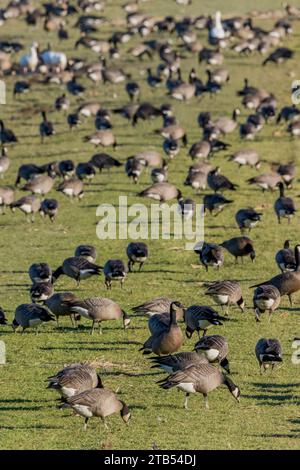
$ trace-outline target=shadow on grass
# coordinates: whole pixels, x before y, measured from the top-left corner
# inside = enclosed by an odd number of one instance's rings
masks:
[[[63,426],[51,425],[36,424],[38,425],[31,425],[25,426],[27,425],[13,426],[0,426],[0,429],[3,430],[20,430],[25,429],[23,430],[34,429],[50,429],[48,430],[55,429],[63,429],[65,428]]]
[[[276,388],[280,389],[289,388],[299,387],[300,386],[300,382],[297,383],[281,384],[276,383],[272,382],[268,383],[256,382],[251,382],[251,386],[252,385],[259,388]]]

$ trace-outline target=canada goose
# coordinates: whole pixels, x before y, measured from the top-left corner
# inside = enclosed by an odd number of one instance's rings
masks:
[[[196,205],[195,201],[189,198],[185,198],[187,199],[180,199],[178,202],[178,210],[180,214],[184,220],[188,220],[192,219],[194,214],[196,210]]]
[[[141,161],[142,164],[149,167],[157,167],[162,166],[163,161],[161,156],[159,152],[152,150],[145,150],[135,155],[136,159]]]
[[[30,213],[31,215],[31,221],[34,222],[34,216],[40,209],[41,204],[40,200],[33,195],[29,196],[25,196],[11,203],[10,206],[13,212],[14,212],[16,208],[20,209],[27,217]]]
[[[120,281],[121,288],[127,275],[127,268],[124,264],[122,260],[116,259],[111,259],[106,262],[103,268],[103,272],[105,276],[105,284],[107,288],[107,289],[111,289],[112,282],[113,280],[118,281]]]
[[[190,155],[192,159],[200,158],[204,158],[205,159],[209,157],[212,149],[211,144],[208,140],[201,140],[193,144],[189,150],[189,155]]]
[[[280,194],[279,198],[275,201],[274,208],[276,214],[278,219],[278,222],[280,225],[281,221],[281,217],[287,217],[288,219],[288,224],[290,224],[290,220],[293,215],[295,214],[296,210],[294,202],[290,197],[285,197],[284,194],[284,186],[282,182],[280,182],[276,185],[279,187],[279,194]]]
[[[293,106],[287,106],[282,108],[278,115],[276,122],[278,124],[280,123],[283,118],[286,122],[289,121],[295,121],[299,118],[300,112],[299,108],[298,110],[295,104],[291,105]]]
[[[287,130],[291,135],[292,137],[296,137],[300,135],[300,121],[296,121],[291,123],[290,123],[287,128]]]
[[[125,90],[127,93],[131,102],[133,102],[136,97],[137,101],[139,98],[140,92],[140,88],[137,82],[128,82],[125,87]]]
[[[129,243],[126,249],[126,253],[128,257],[129,261],[128,262],[128,268],[129,272],[131,272],[134,265],[134,263],[139,263],[139,271],[140,271],[145,261],[147,260],[148,256],[148,248],[146,244],[142,242],[132,242],[130,243]]]
[[[111,119],[110,115],[108,111],[109,110],[103,109],[102,108],[97,112],[96,117],[94,122],[96,130],[107,130],[112,128]]]
[[[217,50],[207,49],[208,48],[204,48],[199,52],[198,59],[199,63],[203,62],[204,60],[207,64],[211,65],[215,65],[218,66],[222,65],[224,60],[224,56]]]
[[[187,138],[186,131],[183,127],[178,124],[173,124],[166,126],[154,132],[161,134],[164,138],[168,138],[176,141],[180,139],[181,139],[184,146],[186,146],[188,142]]]
[[[108,172],[113,166],[118,167],[122,166],[122,163],[121,163],[117,160],[109,155],[105,153],[100,153],[92,156],[91,160],[90,158],[90,163],[95,167],[99,169],[100,173],[101,173],[103,169],[108,169]]]
[[[279,64],[283,62],[288,59],[290,59],[294,56],[294,52],[290,49],[283,47],[279,47],[264,60],[262,64],[264,66],[269,62],[273,62],[277,64]]]
[[[163,149],[166,154],[171,160],[178,154],[180,150],[180,146],[178,141],[172,139],[166,138],[163,143]]]
[[[184,321],[186,325],[186,336],[190,339],[196,330],[200,339],[200,331],[203,331],[203,336],[206,336],[207,330],[215,325],[222,325],[221,321],[226,320],[226,318],[218,314],[213,308],[206,306],[196,305],[192,305],[185,310],[184,317]]]
[[[263,192],[267,190],[271,190],[274,191],[281,180],[281,178],[278,174],[274,173],[264,173],[260,175],[249,179],[248,178],[247,182],[252,185],[253,184],[257,185],[258,187],[262,189]]]
[[[154,119],[155,117],[159,117],[163,114],[162,113],[160,109],[155,107],[149,103],[144,103],[140,104],[133,117],[132,121],[132,125],[134,126],[139,122],[137,121],[141,119],[144,120]]]
[[[294,271],[296,267],[296,262],[294,252],[290,247],[290,241],[286,240],[284,243],[283,249],[281,249],[276,253],[275,260],[278,266],[282,273],[286,271]]]
[[[234,154],[229,157],[229,161],[233,161],[237,163],[240,167],[246,165],[248,165],[253,168],[259,169],[260,167],[260,162],[258,153],[254,150],[250,149],[244,149],[234,153]]]
[[[201,190],[205,190],[206,189],[207,181],[207,175],[204,173],[200,171],[196,172],[194,172],[188,175],[184,183],[185,185],[189,185],[199,193]]]
[[[267,369],[270,365],[273,371],[276,363],[282,362],[282,348],[280,343],[278,339],[262,338],[258,340],[255,349],[255,354],[260,366],[260,373],[266,372]]]
[[[41,138],[41,143],[43,143],[45,137],[49,137],[55,134],[55,131],[52,122],[48,121],[47,119],[46,112],[44,111],[41,112],[42,116],[42,120],[43,119],[39,126],[39,130]]]
[[[187,367],[189,367],[192,365],[196,365],[210,362],[202,352],[201,353],[195,352],[182,352],[170,355],[164,356],[150,357],[149,359],[153,364],[150,368],[159,368],[166,372],[166,373],[171,374],[179,370],[183,370]]]
[[[139,178],[143,170],[145,165],[144,165],[142,160],[138,159],[134,156],[132,156],[127,158],[125,165],[125,171],[128,177],[131,178],[134,183],[137,184]]]
[[[181,330],[177,323],[177,311],[181,314],[183,307],[180,302],[175,301],[170,304],[170,310],[168,313],[156,314],[150,317],[149,322],[149,327],[151,335],[140,350],[143,350],[143,354],[147,354],[151,352],[159,356],[176,352],[183,344],[183,335]]]
[[[114,135],[110,129],[105,129],[107,130],[99,130],[92,134],[83,138],[83,142],[88,142],[96,146],[100,145],[104,147],[113,146],[113,148],[116,148],[117,144],[116,139]]]
[[[210,364],[200,364],[198,365],[193,365],[182,370],[177,371],[161,381],[159,387],[166,389],[176,387],[186,393],[184,407],[188,410],[188,398],[191,393],[202,393],[205,400],[205,406],[207,410],[209,407],[207,394],[221,385],[226,385],[229,391],[238,402],[240,401],[240,391],[239,387],[235,385],[229,377],[221,372],[214,366]]]
[[[147,301],[142,304],[132,308],[135,313],[141,315],[146,315],[151,316],[155,314],[165,313],[170,311],[170,306],[174,300],[167,297],[160,297]],[[176,319],[183,318],[183,309],[181,309],[177,308]],[[180,302],[176,301],[179,305]]]
[[[249,287],[257,287],[263,285],[271,285],[276,287],[279,291],[281,296],[286,295],[288,296],[291,306],[292,304],[292,294],[300,289],[300,245],[295,245],[295,253],[296,267],[294,271],[290,271],[284,272],[275,276],[269,280],[257,284]]]
[[[164,160],[163,160],[161,168],[153,168],[151,172],[151,178],[153,183],[159,183],[166,182],[168,178],[168,165],[166,161]]]
[[[29,268],[28,273],[31,280],[34,284],[51,282],[52,280],[52,271],[50,267],[47,263],[33,263]]]
[[[67,122],[69,126],[69,129],[72,131],[74,127],[78,127],[77,126],[82,123],[81,122],[78,113],[69,113],[67,117]]]
[[[13,91],[13,95],[14,99],[17,95],[20,95],[24,93],[28,93],[30,89],[30,83],[26,81],[23,80],[15,82]]]
[[[55,182],[53,178],[47,175],[37,175],[30,180],[20,189],[29,191],[33,194],[37,194],[44,195],[51,191],[53,187]]]
[[[194,350],[199,354],[199,353],[204,355],[210,363],[218,362],[223,369],[230,373],[229,364],[227,357],[229,350],[228,342],[223,336],[219,335],[213,335],[209,336],[205,336],[199,339],[195,345]]]
[[[253,296],[253,302],[255,313],[257,323],[260,322],[260,315],[267,310],[269,311],[269,321],[270,323],[272,313],[277,309],[280,303],[281,299],[280,292],[275,286],[271,285],[261,285],[255,289]]]
[[[278,175],[280,175],[288,188],[292,188],[292,182],[296,175],[296,167],[295,162],[291,161],[291,162],[284,164],[271,163],[271,169],[276,171]]]
[[[27,181],[31,180],[32,178],[45,172],[45,168],[41,166],[38,166],[34,164],[24,164],[19,167],[17,177],[15,182],[15,186],[18,186],[22,178],[23,179]]]
[[[250,256],[252,263],[256,256],[252,240],[245,236],[241,236],[239,237],[235,237],[225,241],[220,244],[221,247],[223,247],[231,254],[235,257],[236,263],[238,262],[238,258],[241,257],[242,261],[244,256]]]
[[[230,190],[235,191],[238,186],[238,185],[233,183],[225,176],[219,173],[219,167],[218,167],[208,173],[207,178],[207,182],[209,187],[216,192],[219,191]]]
[[[118,84],[126,80],[127,76],[124,72],[123,70],[113,67],[107,68],[105,62],[105,60],[103,64],[104,66],[102,73],[104,83],[108,82],[112,84]]]
[[[221,117],[214,121],[213,125],[223,134],[227,134],[232,133],[235,129],[237,125],[237,117],[240,113],[240,110],[237,108],[235,108],[232,114],[232,119],[231,119],[226,116]]]
[[[61,293],[55,293],[44,301],[44,303],[49,310],[53,313],[56,318],[57,327],[59,324],[59,316],[69,316],[71,320],[73,326],[76,327],[76,320],[80,319],[80,316],[72,313],[69,308],[64,302],[71,300],[75,300],[76,296],[70,292],[65,292]]]
[[[139,105],[137,104],[130,104],[124,106],[120,108],[116,108],[111,111],[114,113],[119,114],[123,117],[127,119],[128,121],[132,121],[136,112],[138,111]]]
[[[29,304],[22,304],[17,307],[15,311],[14,318],[12,324],[13,330],[22,332],[26,329],[30,327],[38,327],[41,323],[50,321],[54,320],[53,314],[46,308],[35,303]]]
[[[148,67],[147,70],[147,82],[150,87],[155,88],[159,86],[162,82],[162,78],[156,75],[153,75],[151,70],[152,69]]]
[[[71,198],[75,198],[75,196],[79,200],[83,197],[84,193],[83,189],[84,187],[83,181],[77,178],[70,178],[72,179],[65,180],[58,185],[57,190],[58,191]]]
[[[262,214],[258,212],[251,208],[248,208],[244,209],[239,209],[235,215],[235,219],[239,228],[240,228],[241,232],[242,234],[244,230],[248,228],[249,234],[253,227],[257,225],[257,224],[261,219]]]
[[[40,209],[39,211],[42,216],[48,216],[53,223],[58,213],[58,209],[59,205],[57,200],[55,199],[44,199],[41,203]]]
[[[9,169],[10,165],[10,160],[8,156],[7,157],[7,152],[6,148],[2,146],[0,160],[0,178],[2,179],[4,175],[5,172]]]
[[[1,307],[0,308],[0,325],[5,325],[7,324],[7,320],[5,316],[5,313]]]
[[[193,83],[181,83],[171,89],[170,93],[171,97],[180,101],[187,101],[194,97],[196,95],[197,89],[196,85]]]
[[[246,122],[246,123],[240,125],[239,131],[240,133],[240,138],[243,139],[249,140],[253,140],[258,129],[257,128],[253,123]]]
[[[96,116],[97,113],[100,108],[101,110],[101,105],[97,102],[88,102],[90,103],[85,103],[79,106],[76,111],[77,113],[81,114],[86,117],[95,116]]]
[[[107,429],[106,421],[105,421],[106,417],[114,413],[120,412],[121,417],[126,424],[128,424],[131,417],[131,414],[127,406],[123,401],[119,400],[114,392],[105,388],[96,388],[84,391],[69,398],[65,398],[65,403],[61,405],[61,408],[72,408],[76,413],[85,418],[84,429],[86,429],[88,421],[91,417],[100,417]]]
[[[48,384],[47,388],[50,389],[55,390],[63,397],[71,397],[86,390],[90,390],[94,388],[103,388],[101,377],[98,375],[93,367],[84,363],[76,363],[65,367],[54,375],[47,378]]]
[[[74,176],[75,172],[75,165],[73,161],[69,159],[65,160],[62,160],[58,162],[57,169],[57,173],[58,175],[63,177],[64,180],[68,179]]]
[[[40,302],[44,301],[53,295],[54,291],[54,288],[52,282],[47,281],[49,282],[39,282],[35,284],[32,285],[30,289],[30,294],[31,300],[33,303]]]
[[[96,325],[98,323],[99,333],[102,333],[101,322],[104,321],[117,320],[121,318],[123,319],[123,323],[124,329],[128,328],[130,323],[130,319],[128,315],[125,311],[121,309],[119,305],[112,300],[107,298],[101,297],[94,297],[96,298],[78,299],[67,299],[62,302],[63,305],[68,308],[69,312],[76,313],[93,321],[92,326],[91,334],[93,334]]]
[[[223,68],[218,68],[213,70],[212,69],[211,77],[212,81],[213,81],[220,85],[221,84],[223,84],[229,81],[230,78],[228,70],[227,70]]]
[[[240,285],[237,281],[224,280],[222,281],[216,281],[209,283],[204,283],[204,286],[209,288],[205,291],[205,295],[212,297],[214,301],[224,309],[225,305],[227,307],[226,312],[228,315],[230,305],[237,304],[243,313],[244,312],[245,306],[244,300],[242,295],[242,291]]]
[[[75,250],[74,256],[77,257],[83,257],[89,261],[91,263],[95,263],[97,255],[97,252],[95,247],[90,245],[79,245]]]
[[[204,211],[209,210],[210,214],[213,214],[213,211],[216,211],[214,215],[215,216],[216,216],[224,209],[227,204],[229,204],[233,203],[233,200],[230,200],[224,197],[222,194],[215,193],[213,194],[205,195],[203,199]]]
[[[5,144],[14,143],[18,142],[18,140],[13,131],[5,127],[4,124],[3,120],[0,120],[0,141],[2,146]]]
[[[83,180],[87,179],[89,181],[93,179],[96,173],[94,168],[92,164],[87,162],[81,162],[83,163],[79,163],[76,168],[76,175],[79,179]]]
[[[14,200],[14,190],[8,187],[0,187],[0,214],[5,212],[5,208],[8,206],[11,206]]]
[[[206,271],[208,271],[208,267],[210,266],[219,268],[223,265],[224,261],[224,254],[223,250],[219,245],[212,243],[203,242],[201,247],[196,246],[194,249],[195,253],[199,254],[200,261],[205,267]]]
[[[77,281],[77,286],[79,286],[81,280],[91,277],[93,275],[99,275],[103,268],[100,266],[90,262],[85,258],[81,256],[74,256],[76,257],[71,257],[64,260],[62,265],[56,269],[56,270],[53,274],[53,282],[57,281],[58,278],[63,274]]]
[[[176,188],[173,184],[165,182],[160,183],[156,183],[142,191],[138,195],[143,197],[147,197],[158,201],[161,203],[174,199],[180,200],[182,198],[182,194],[180,190]]]

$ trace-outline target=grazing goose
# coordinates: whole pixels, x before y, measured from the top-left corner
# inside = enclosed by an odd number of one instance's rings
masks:
[[[237,108],[235,108],[232,114],[232,119],[229,118],[225,116],[218,118],[213,124],[221,133],[225,135],[233,132],[235,129],[237,125],[237,117],[240,113],[240,110]]]
[[[210,336],[205,336],[198,340],[194,348],[196,352],[204,355],[210,363],[218,362],[223,369],[230,373],[229,367],[229,363],[227,357],[229,351],[228,342],[223,336],[219,335],[212,335]]]
[[[111,414],[120,412],[120,416],[127,425],[131,417],[131,414],[127,406],[123,401],[119,400],[114,392],[105,388],[94,388],[75,395],[69,398],[65,398],[65,403],[61,405],[61,408],[71,408],[79,415],[85,418],[84,429],[86,429],[88,421],[91,417],[100,417],[107,429],[107,425],[105,421],[106,417],[111,415]]]
[[[132,120],[132,125],[135,126],[138,122],[140,119],[145,120],[153,119],[162,115],[162,111],[158,108],[155,107],[149,103],[142,103],[138,108],[135,113]]]
[[[142,164],[149,167],[158,167],[162,165],[162,158],[159,152],[152,150],[146,150],[135,155],[135,158],[141,161]]]
[[[69,308],[64,302],[76,299],[76,297],[73,293],[69,292],[62,293],[54,293],[50,298],[46,299],[44,303],[51,312],[55,315],[56,319],[57,326],[59,326],[59,316],[69,316],[71,320],[73,326],[76,327],[76,322],[80,317],[80,316],[72,313]]]
[[[143,197],[147,197],[158,201],[161,203],[174,199],[180,200],[182,197],[181,191],[172,184],[165,182],[160,183],[156,183],[142,191],[138,195]]]
[[[211,143],[207,140],[201,140],[193,144],[189,150],[189,155],[193,160],[196,159],[202,158],[204,159],[208,158],[211,152],[212,148]]]
[[[239,167],[243,166],[248,165],[252,168],[259,169],[261,164],[260,162],[258,153],[254,150],[250,149],[244,149],[236,152],[232,155],[229,157],[229,161],[233,161],[237,163]]]
[[[242,295],[242,291],[240,285],[237,281],[224,280],[222,281],[216,281],[209,283],[204,283],[204,286],[208,288],[205,294],[212,297],[215,302],[219,305],[221,305],[222,309],[226,306],[226,314],[230,313],[229,312],[229,306],[234,304],[238,305],[242,312],[244,312],[245,306],[244,300]]]
[[[292,188],[292,184],[294,179],[296,175],[296,166],[294,161],[292,161],[285,164],[281,164],[273,163],[271,165],[271,169],[276,171],[278,175],[280,175],[282,178],[287,187],[288,188]]]
[[[145,261],[147,260],[148,256],[148,248],[146,244],[142,242],[132,242],[130,243],[129,243],[126,249],[126,253],[128,257],[129,261],[128,262],[128,268],[129,272],[132,272],[132,269],[135,263],[139,263],[139,271],[140,271]]]
[[[37,175],[28,181],[21,189],[26,191],[30,191],[33,194],[37,194],[44,195],[51,191],[53,187],[55,182],[53,178],[47,175]]]
[[[101,105],[97,102],[88,102],[90,103],[85,103],[79,106],[76,111],[79,114],[81,114],[86,117],[96,116],[96,115],[100,108],[101,110]]]
[[[188,220],[192,219],[196,210],[196,205],[195,201],[189,198],[185,198],[187,199],[182,199],[178,201],[178,210],[180,214],[184,220]]]
[[[50,311],[46,308],[37,304],[33,303],[31,304],[22,304],[17,307],[15,311],[14,320],[13,318],[12,326],[14,330],[22,332],[26,329],[30,327],[38,327],[41,323],[50,321],[54,320],[54,317]]]
[[[187,367],[200,364],[207,363],[209,362],[207,358],[204,354],[196,352],[182,352],[171,355],[154,357],[149,358],[152,363],[153,363],[152,368],[159,368],[166,372],[166,373],[171,374],[179,370],[183,370]]]
[[[278,339],[264,338],[258,339],[255,349],[255,354],[259,364],[261,374],[264,372],[271,366],[271,370],[273,370],[277,362],[282,362],[282,348],[280,343]]]
[[[138,182],[138,180],[145,166],[142,160],[139,159],[134,156],[132,156],[127,158],[125,165],[125,171],[128,177],[133,179],[132,180],[136,185]]]
[[[245,209],[239,209],[235,215],[235,219],[239,228],[240,228],[242,234],[245,229],[248,229],[249,233],[253,227],[257,225],[257,224],[261,219],[262,214],[257,212],[253,209],[252,208],[249,208]]]
[[[157,183],[166,182],[168,178],[168,165],[166,161],[167,160],[163,160],[163,163],[161,168],[153,168],[151,172],[151,178],[153,183]]]
[[[65,180],[58,185],[57,190],[57,191],[61,192],[68,197],[72,198],[76,198],[79,200],[83,197],[84,193],[83,189],[84,185],[83,181],[77,178],[70,178],[72,179]]]
[[[64,260],[62,266],[58,267],[53,274],[53,282],[55,282],[61,275],[65,275],[77,281],[77,286],[79,286],[81,280],[88,278],[94,275],[99,275],[103,268],[100,266],[90,262],[85,258],[81,256],[74,256],[76,257],[71,257]]]
[[[6,144],[19,142],[13,131],[5,127],[4,124],[3,120],[0,120],[0,141],[2,146]]]
[[[97,130],[107,130],[112,128],[111,119],[110,115],[108,111],[109,110],[103,109],[101,108],[97,113],[94,123]]]
[[[31,301],[34,303],[39,302],[43,302],[53,295],[54,291],[54,288],[52,282],[39,282],[37,283],[32,285],[30,289],[30,293]]]
[[[271,285],[261,285],[255,289],[253,296],[253,302],[255,313],[257,323],[260,322],[260,315],[268,309],[269,315],[269,321],[270,323],[272,313],[277,309],[280,303],[281,299],[280,292],[275,286]]]
[[[285,197],[284,194],[284,186],[282,182],[278,183],[280,197],[275,201],[274,208],[275,212],[277,216],[279,225],[281,222],[281,217],[285,217],[288,218],[288,224],[290,224],[290,220],[294,215],[296,211],[295,205],[293,199],[289,197]]]
[[[139,98],[140,92],[140,88],[137,82],[128,82],[126,85],[125,89],[128,95],[131,102],[133,102],[136,97],[137,101]]]
[[[229,81],[230,78],[228,70],[227,70],[223,68],[218,68],[213,70],[212,69],[211,77],[212,81],[220,85],[225,83]]]
[[[289,132],[290,133],[292,137],[298,137],[300,134],[300,121],[298,121],[290,123],[288,127],[287,128],[287,132]]]
[[[87,259],[90,263],[95,263],[97,255],[97,252],[95,247],[90,245],[79,245],[75,250],[74,256],[77,257],[83,257]]]
[[[181,330],[177,323],[177,310],[180,315],[184,306],[179,302],[176,301],[171,303],[169,313],[156,314],[150,317],[149,322],[149,328],[151,332],[151,335],[140,350],[143,350],[143,354],[153,353],[160,356],[174,353],[183,345],[183,335]]]
[[[77,82],[77,78],[74,76],[73,76],[70,81],[68,81],[66,85],[69,93],[75,96],[80,96],[84,93],[86,89],[84,86]]]
[[[227,251],[235,257],[237,263],[240,256],[243,262],[243,256],[250,256],[253,263],[256,256],[252,240],[245,236],[241,236],[239,237],[235,237],[231,239],[227,240],[220,244],[220,246],[224,247]]]
[[[223,265],[224,261],[224,253],[222,249],[219,245],[212,243],[203,242],[203,245],[200,247],[196,246],[194,249],[195,253],[199,254],[200,261],[205,267],[207,272],[209,266],[215,267],[218,269]]]
[[[61,111],[61,110],[66,112],[69,109],[70,105],[70,101],[67,97],[65,93],[64,92],[61,96],[57,97],[55,101],[54,106],[57,111]]]
[[[24,93],[28,93],[30,89],[30,83],[24,80],[20,80],[15,82],[13,91],[13,95],[14,99],[17,95],[20,95]]]
[[[221,191],[221,192],[225,190],[231,190],[235,191],[238,186],[238,185],[231,182],[226,176],[219,174],[220,168],[218,167],[208,173],[207,178],[207,182],[209,187],[216,192]]]
[[[58,209],[59,205],[57,200],[55,199],[44,199],[41,203],[40,210],[40,214],[43,216],[48,216],[53,223],[58,213]]]
[[[222,325],[221,321],[226,320],[226,318],[220,315],[212,308],[208,306],[192,305],[186,309],[184,315],[184,319],[186,326],[186,336],[190,339],[196,330],[200,339],[200,331],[203,331],[203,336],[206,336],[207,330],[215,325]]]
[[[183,185],[190,186],[197,191],[198,194],[201,190],[206,190],[207,180],[207,174],[203,172],[199,171],[198,172],[194,172],[189,174],[186,179]]]
[[[107,289],[111,289],[112,281],[120,281],[120,284],[123,289],[123,284],[127,275],[127,267],[125,267],[125,265],[122,260],[116,259],[111,259],[106,262],[103,268],[103,270],[105,277],[105,284],[107,288]]]
[[[88,390],[96,388],[103,388],[101,377],[96,372],[94,368],[87,364],[83,363],[76,363],[68,366],[59,371],[54,375],[47,378],[48,384],[47,388],[58,392],[63,397],[68,398]]]
[[[286,122],[289,121],[295,121],[298,119],[300,112],[299,108],[298,110],[295,104],[291,105],[293,106],[287,106],[282,108],[278,115],[276,122],[278,124],[280,123],[283,118]]]
[[[117,146],[116,138],[110,129],[105,129],[107,130],[99,130],[92,134],[83,138],[83,142],[88,142],[96,146],[100,145],[104,147],[113,146],[113,148],[116,148]]]
[[[279,291],[281,296],[286,295],[288,296],[291,306],[292,304],[292,294],[300,289],[300,245],[295,245],[295,253],[296,267],[294,271],[288,271],[277,275],[267,281],[262,282],[258,284],[249,287],[257,287],[263,285],[272,285],[276,287]]]
[[[264,192],[267,190],[272,190],[273,192],[276,188],[279,182],[281,182],[281,178],[278,174],[274,173],[264,173],[260,175],[249,179],[248,178],[247,182],[252,185],[253,184],[257,185]]]
[[[176,140],[170,139],[168,138],[164,140],[163,145],[163,149],[166,154],[171,160],[178,154],[180,150],[180,146],[178,141]]]
[[[0,325],[6,325],[7,323],[7,319],[6,319],[4,310],[0,307]]]
[[[0,187],[0,214],[4,214],[5,210],[5,209],[7,206],[11,206],[14,200],[14,190],[8,187]]]
[[[67,117],[67,122],[69,126],[69,129],[72,131],[74,127],[76,127],[80,124],[82,123],[78,114],[79,113],[69,113]]]
[[[145,315],[151,316],[155,314],[169,312],[171,304],[175,301],[167,297],[159,297],[151,300],[147,301],[142,304],[132,308],[132,309],[136,314]],[[183,317],[183,310],[182,310],[180,315],[182,319]],[[177,318],[180,318],[178,317],[179,309],[177,309],[177,310]],[[179,303],[181,302],[176,302]]]
[[[291,49],[283,47],[279,47],[264,60],[262,64],[264,66],[269,62],[273,62],[277,64],[279,64],[293,57],[294,53]]]
[[[184,406],[188,410],[188,398],[191,393],[202,393],[205,401],[205,406],[207,410],[209,407],[207,394],[221,385],[226,385],[229,391],[238,402],[240,401],[240,391],[239,387],[235,385],[229,377],[221,372],[214,366],[210,364],[201,364],[199,365],[193,365],[182,370],[180,370],[168,376],[167,378],[160,382],[160,387],[166,389],[176,387],[186,393],[186,396]]]
[[[50,267],[47,263],[34,263],[29,267],[29,271],[28,271],[30,279],[34,284],[51,282],[52,280],[52,271]]]
[[[96,172],[92,164],[88,162],[82,162],[77,164],[76,171],[75,172],[78,179],[85,180],[91,181],[95,176]]]
[[[40,209],[41,204],[40,200],[33,195],[29,196],[26,196],[19,199],[18,200],[11,203],[10,206],[13,212],[14,212],[16,208],[20,209],[27,217],[30,213],[31,215],[31,221],[34,222],[34,216]]]
[[[282,273],[286,271],[294,271],[296,267],[296,262],[294,252],[290,247],[290,241],[286,240],[284,243],[283,249],[281,249],[276,253],[275,260],[278,266]]]
[[[110,299],[102,297],[94,297],[96,298],[78,299],[67,299],[62,302],[63,305],[68,308],[69,312],[78,314],[93,321],[92,325],[91,334],[93,334],[96,326],[98,323],[99,333],[102,333],[101,324],[102,321],[106,321],[117,320],[121,318],[123,319],[123,323],[124,329],[128,328],[130,323],[130,319],[127,313],[123,310],[120,307],[117,303]]]
[[[107,169],[108,171],[113,167],[118,167],[122,166],[122,163],[121,163],[117,160],[109,155],[105,153],[100,153],[92,156],[90,160],[90,162],[94,167],[98,168],[100,173],[101,173],[103,169]]]
[[[214,215],[215,216],[216,216],[224,209],[227,204],[229,204],[233,203],[233,200],[230,200],[226,198],[221,194],[216,193],[214,194],[205,195],[203,199],[204,211],[209,210],[210,214],[213,214],[213,211],[216,211]]]
[[[6,148],[2,146],[0,160],[0,178],[2,179],[4,175],[5,172],[9,169],[10,165],[10,160],[8,156],[7,157],[7,152]]]
[[[55,134],[55,131],[52,122],[47,120],[46,112],[45,111],[41,111],[42,119],[43,119],[39,126],[39,130],[41,138],[41,143],[43,143],[45,137],[49,137]]]

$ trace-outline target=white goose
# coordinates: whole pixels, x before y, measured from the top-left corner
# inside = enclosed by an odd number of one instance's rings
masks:
[[[20,59],[20,66],[26,70],[30,70],[28,71],[33,72],[35,71],[39,61],[37,49],[38,49],[38,43],[34,42],[33,42],[30,48],[30,53],[28,54],[23,55]]]
[[[62,52],[57,52],[49,49],[45,51],[40,54],[42,60],[43,60],[44,64],[51,66],[57,66],[60,70],[64,70],[66,68],[67,64],[67,55]]]
[[[217,11],[215,15],[215,21],[214,26],[212,26],[209,30],[209,42],[214,45],[226,38],[226,34],[222,25],[221,18],[221,12]]]

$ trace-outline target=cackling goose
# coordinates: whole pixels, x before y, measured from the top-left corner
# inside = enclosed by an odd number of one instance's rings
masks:
[[[106,262],[103,268],[103,272],[105,277],[105,284],[107,288],[107,289],[111,289],[112,281],[120,281],[120,283],[121,287],[122,287],[128,271],[124,264],[122,260],[116,259],[111,259]]]
[[[278,339],[261,338],[257,343],[255,349],[255,354],[260,366],[260,372],[261,374],[266,371],[270,365],[272,370],[274,369],[276,363],[282,362],[282,348],[280,343]]]
[[[258,212],[251,208],[246,208],[248,209],[239,209],[235,215],[235,219],[239,228],[240,228],[242,234],[245,229],[248,229],[249,233],[253,227],[257,225],[257,224],[261,219],[262,214]]]
[[[252,240],[245,236],[241,236],[239,237],[235,237],[229,240],[227,240],[221,243],[220,246],[224,247],[227,251],[235,257],[236,263],[238,262],[238,258],[241,257],[242,261],[244,256],[249,256],[253,262],[256,256]]]
[[[296,267],[296,262],[294,252],[290,247],[290,241],[286,240],[284,244],[284,245],[283,249],[281,249],[276,253],[275,260],[281,272],[290,271],[294,271]]]
[[[55,199],[44,199],[41,203],[40,209],[40,213],[42,217],[44,216],[48,216],[53,223],[58,213],[58,209],[59,205],[57,200]]]
[[[280,303],[281,299],[280,293],[276,286],[270,285],[261,285],[256,288],[253,295],[253,301],[256,319],[257,322],[260,322],[260,315],[268,309],[269,315],[269,321],[271,320],[271,316],[273,312],[277,309]]]
[[[212,243],[203,242],[202,247],[197,246],[193,249],[195,253],[199,254],[200,261],[205,267],[207,272],[209,266],[215,267],[218,269],[223,265],[224,261],[224,254],[223,249],[219,245]]]
[[[77,281],[77,286],[79,286],[81,280],[91,277],[93,275],[99,275],[103,268],[100,266],[90,262],[85,258],[81,256],[74,256],[76,257],[71,257],[64,260],[62,265],[56,269],[56,270],[53,274],[53,283],[63,274]]]
[[[281,218],[284,217],[288,218],[288,224],[290,224],[290,220],[294,215],[296,211],[295,205],[293,199],[284,195],[284,186],[282,182],[279,182],[277,186],[279,187],[279,198],[275,201],[274,205],[274,209],[278,219],[278,223],[280,224],[281,222]]]
[[[68,398],[87,390],[90,390],[94,388],[103,388],[101,377],[98,375],[93,367],[84,363],[76,363],[65,367],[54,375],[47,378],[48,384],[47,388],[58,392],[63,397]]]
[[[221,194],[216,193],[214,194],[205,195],[203,199],[204,211],[204,213],[207,209],[212,215],[215,210],[215,212],[214,216],[216,216],[224,209],[227,204],[229,204],[233,203],[233,200],[230,200],[225,197]]]
[[[207,306],[193,305],[186,309],[184,315],[184,319],[186,326],[186,336],[190,339],[195,331],[197,331],[200,340],[200,336],[199,332],[203,330],[203,336],[206,336],[207,330],[215,325],[222,325],[221,321],[226,320],[226,318],[218,314],[213,308]]]
[[[219,335],[213,335],[209,336],[205,336],[198,340],[194,348],[197,353],[202,353],[207,359],[211,363],[218,362],[223,369],[230,373],[229,367],[229,363],[227,357],[229,349],[227,340],[223,336]]]
[[[46,308],[35,303],[30,304],[21,304],[16,308],[14,318],[12,324],[13,329],[17,332],[17,330],[22,332],[26,329],[30,327],[38,327],[41,323],[50,321],[54,320],[53,314]]]
[[[129,261],[128,262],[128,269],[130,273],[135,263],[139,263],[139,271],[140,271],[145,261],[147,260],[148,256],[148,248],[146,244],[142,242],[132,242],[130,243],[129,243],[126,249],[126,253],[128,257]]]
[[[245,305],[240,284],[236,281],[225,280],[221,281],[216,281],[209,283],[204,283],[204,286],[208,288],[205,293],[205,295],[211,296],[215,302],[219,305],[221,305],[222,309],[226,306],[227,307],[226,312],[228,314],[230,305],[237,304],[243,313],[244,311]]]

